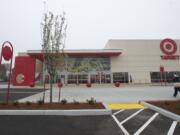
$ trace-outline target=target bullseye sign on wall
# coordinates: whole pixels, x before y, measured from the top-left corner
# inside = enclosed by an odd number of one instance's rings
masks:
[[[175,41],[171,39],[165,39],[161,41],[160,46],[161,51],[165,54],[164,55],[160,57],[164,60],[174,60],[179,59],[179,55],[175,55],[175,54],[177,51],[177,45]]]

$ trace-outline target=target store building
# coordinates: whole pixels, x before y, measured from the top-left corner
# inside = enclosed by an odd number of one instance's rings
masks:
[[[64,50],[64,53],[68,56],[63,60],[59,60],[59,64],[55,81],[61,80],[64,84],[82,84],[88,82],[99,84],[112,83],[118,81],[121,83],[158,83],[162,81],[171,83],[175,73],[180,76],[180,40],[176,40],[167,38],[162,40],[109,40],[103,49],[94,49],[86,50],[82,49],[76,50]],[[14,76],[13,83],[14,85],[23,86],[27,86],[31,84],[41,83],[43,74],[43,55],[40,50],[29,50],[24,53],[19,53],[15,60]],[[47,71],[45,72],[47,79],[48,77]]]

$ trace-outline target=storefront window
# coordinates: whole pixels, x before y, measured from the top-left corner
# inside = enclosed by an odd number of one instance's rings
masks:
[[[174,74],[178,74],[176,75],[180,76],[180,72],[162,72],[164,73],[158,72],[151,72],[150,74],[151,78],[151,82],[154,83],[163,82],[161,81],[165,82],[163,81],[168,82],[170,83],[173,82]]]
[[[114,73],[113,74],[113,82],[116,83],[114,82],[119,81],[121,83],[128,83],[128,72],[116,72]]]
[[[89,82],[88,81],[88,75],[86,74],[80,74],[82,75],[78,75],[78,83],[80,84]]]
[[[77,82],[77,75],[73,74],[69,74],[71,75],[68,75],[68,84],[78,83]]]
[[[88,79],[88,75],[86,74],[78,74],[80,75],[76,74],[69,74],[68,77],[68,84],[80,84],[87,83]]]
[[[90,78],[91,83],[109,83],[111,82],[110,67],[110,57],[97,57],[93,56],[95,57],[70,57],[66,58],[64,64],[64,68],[61,68],[66,70],[64,70],[65,72],[63,73],[67,74],[67,77],[64,77],[67,79],[67,83],[70,84],[76,84],[87,83],[88,81],[88,73]]]
[[[70,72],[74,72],[72,73],[79,72],[88,72],[88,59],[84,58],[68,58],[67,61],[67,71]]]
[[[67,61],[67,71],[70,72],[83,72],[98,71],[109,71],[110,69],[110,58],[108,57],[85,57],[79,58],[79,57],[77,58],[68,58]]]
[[[95,71],[93,70],[98,71],[109,71],[110,69],[110,58],[108,57],[98,57],[94,58],[90,58],[89,61],[89,68],[90,66],[89,71]]]

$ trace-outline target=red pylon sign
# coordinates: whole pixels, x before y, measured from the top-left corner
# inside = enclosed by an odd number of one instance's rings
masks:
[[[0,65],[2,61],[2,57],[5,61],[10,61],[9,74],[8,84],[7,95],[6,100],[8,104],[10,93],[10,83],[12,75],[11,77],[12,72],[11,74],[12,70],[12,65],[13,51],[13,47],[11,43],[12,42],[6,41],[5,41],[2,46],[0,58]]]

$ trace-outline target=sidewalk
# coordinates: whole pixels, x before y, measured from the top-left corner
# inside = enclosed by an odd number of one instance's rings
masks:
[[[172,83],[168,83],[164,84],[163,82],[163,84],[159,83],[153,83],[139,84],[131,83],[125,84],[127,83],[121,83],[120,86],[120,88],[129,87],[147,87],[160,86],[165,87],[169,86],[173,86],[173,84]],[[115,87],[114,84],[92,84],[92,88],[113,88]],[[75,84],[71,84],[65,85],[64,83],[63,87],[66,88],[75,88],[73,87],[80,88],[87,88],[86,85],[87,84],[78,84],[80,85]],[[10,85],[11,88],[29,88],[34,89],[39,88],[43,88],[43,85],[37,85],[39,84],[35,85],[35,87],[25,86],[16,86]],[[1,84],[0,82],[0,88],[7,88],[7,84]],[[53,88],[58,88],[56,83],[55,85],[54,83]],[[46,84],[46,88],[49,88],[49,84]]]
[[[174,91],[172,86],[165,86],[167,87],[161,86],[147,86],[127,87],[118,87],[120,88],[114,87],[94,87],[88,88],[84,86],[83,87],[79,86],[81,87],[63,87],[61,91],[61,99],[67,99],[69,103],[70,102],[74,102],[72,101],[74,100],[82,102],[86,102],[86,100],[91,98],[92,97],[96,100],[107,104],[112,103],[137,103],[141,100],[175,100],[180,99],[180,95],[179,95],[175,98],[173,97],[173,93]],[[40,93],[35,95],[19,100],[22,102],[28,101],[32,101],[36,102],[38,100],[42,99],[43,93]],[[58,101],[58,94],[59,90],[56,86],[54,89],[53,87],[53,101],[56,102]],[[49,103],[49,90],[47,90],[45,94],[46,96],[45,101]]]

